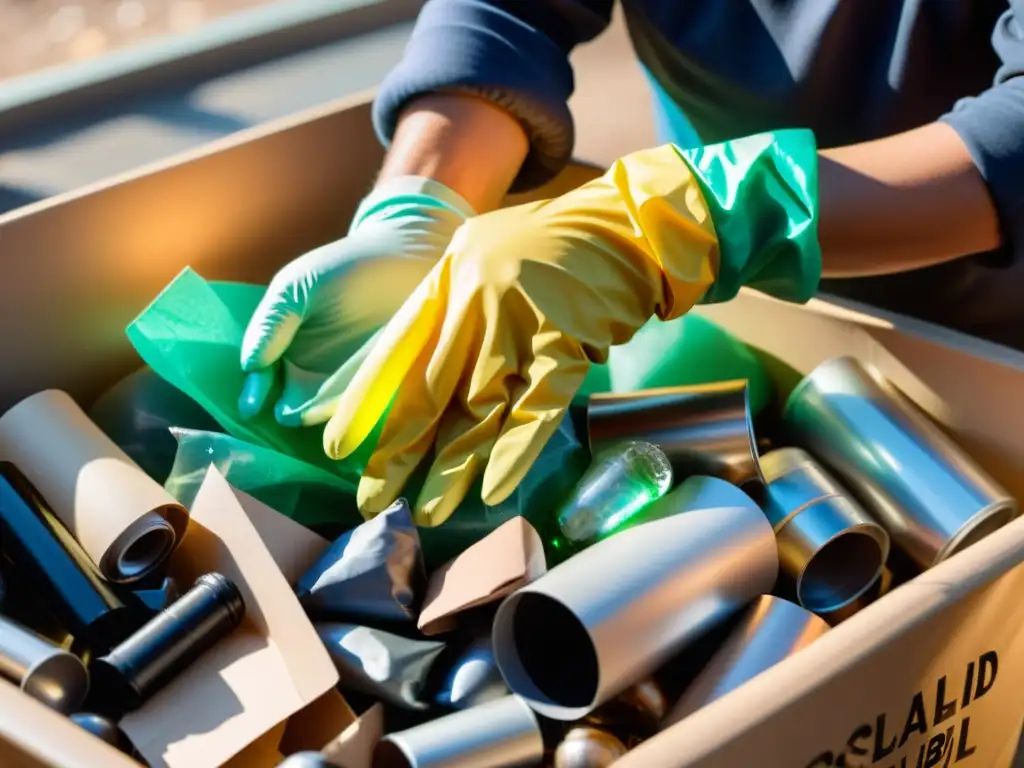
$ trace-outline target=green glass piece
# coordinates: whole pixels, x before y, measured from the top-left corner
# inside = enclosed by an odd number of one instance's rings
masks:
[[[710,211],[719,243],[720,257],[716,281],[703,298],[703,303],[720,303],[733,298],[742,286],[750,286],[783,300],[805,302],[815,295],[821,276],[821,254],[817,236],[818,202],[818,159],[814,134],[808,129],[786,129],[689,149],[675,148],[695,175]]]
[[[222,433],[174,427],[171,431],[177,441],[178,449],[165,488],[179,501],[187,507],[191,505],[211,465],[215,466],[232,486],[251,495],[277,511],[308,527],[329,526],[354,527],[363,522],[356,505],[356,485],[320,468],[270,449],[251,444]]]
[[[265,289],[255,285],[207,282],[191,269],[184,269],[127,328],[127,336],[140,356],[160,376],[197,402],[229,433],[239,439],[298,459],[356,483],[377,439],[373,437],[351,457],[339,462],[329,459],[322,448],[322,427],[297,428],[280,426],[269,409],[245,421],[238,412],[238,400],[245,378],[240,368],[240,349],[244,330]]]
[[[626,441],[608,447],[597,454],[571,494],[559,508],[556,519],[561,539],[574,548],[585,546],[616,532],[649,504],[664,495],[671,485],[673,474],[668,458],[658,447],[642,441]]]
[[[697,314],[688,314],[667,323],[653,317],[628,343],[611,349],[609,363],[611,391],[621,393],[664,387],[684,386],[743,379],[747,380],[752,416],[758,413],[769,403],[773,390],[771,380],[760,360],[745,344],[715,323]]]

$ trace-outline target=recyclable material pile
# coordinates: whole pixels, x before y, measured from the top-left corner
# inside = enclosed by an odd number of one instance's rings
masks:
[[[371,519],[360,518],[353,498],[366,450],[341,463],[329,462],[318,449],[319,430],[280,427],[271,416],[247,422],[236,414],[240,336],[260,288],[206,282],[186,271],[131,325],[128,336],[148,366],[118,383],[87,410],[60,390],[35,393],[0,416],[0,547],[4,585],[0,614],[0,675],[134,760],[151,766],[284,765],[290,768],[493,768],[534,765],[561,768],[602,768],[809,644],[903,583],[990,534],[1020,514],[1016,502],[896,387],[866,363],[845,356],[824,361],[794,386],[775,385],[758,353],[699,315],[652,323],[592,372],[561,426],[516,493],[498,507],[485,507],[476,493],[441,526],[419,528],[404,498]]]

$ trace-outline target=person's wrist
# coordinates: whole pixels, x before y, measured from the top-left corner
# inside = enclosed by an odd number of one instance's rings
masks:
[[[379,178],[381,185],[395,178],[409,175],[432,179],[455,191],[479,213],[499,208],[530,148],[526,133],[515,117],[486,99],[471,94],[434,92],[420,95],[410,100],[401,111]]]

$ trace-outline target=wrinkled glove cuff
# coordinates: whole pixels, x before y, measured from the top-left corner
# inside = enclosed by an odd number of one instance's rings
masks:
[[[407,175],[395,178],[378,185],[360,203],[350,225],[349,234],[355,232],[361,224],[393,215],[404,208],[438,208],[445,209],[454,213],[464,220],[477,215],[471,205],[457,193],[439,182],[423,177]]]
[[[676,150],[689,167],[700,188],[711,215],[719,245],[719,264],[714,283],[703,296],[701,303],[720,303],[732,299],[744,285],[786,301],[806,302],[816,294],[821,277],[821,254],[817,236],[818,212],[818,161],[814,133],[803,128],[759,134],[704,147]]]

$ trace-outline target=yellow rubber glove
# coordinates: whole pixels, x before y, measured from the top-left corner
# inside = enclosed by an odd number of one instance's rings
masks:
[[[323,437],[327,454],[343,459],[366,439],[385,412],[388,416],[359,487],[358,502],[365,516],[376,514],[394,501],[421,460],[434,448],[434,461],[414,508],[418,526],[440,525],[457,507],[482,471],[484,503],[497,505],[515,489],[558,424],[593,361],[605,361],[610,346],[626,342],[653,314],[665,320],[686,313],[714,283],[721,255],[711,208],[705,198],[706,180],[699,181],[679,150],[670,145],[625,156],[599,178],[557,199],[498,211],[470,220],[457,231],[444,256],[396,314],[340,399]],[[743,259],[764,266],[773,262],[752,242]]]

